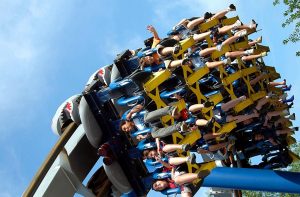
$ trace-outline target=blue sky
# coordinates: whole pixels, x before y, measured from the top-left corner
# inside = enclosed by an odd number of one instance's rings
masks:
[[[47,1],[39,0],[1,0],[0,5],[0,68],[0,90],[3,94],[0,98],[0,156],[0,197],[20,196],[58,138],[51,131],[50,126],[51,120],[58,106],[67,98],[82,91],[84,86],[90,75],[100,67],[111,63],[116,54],[124,49],[142,47],[144,39],[151,36],[146,29],[147,24],[154,24],[162,38],[170,28],[182,18],[201,15],[206,11],[216,11],[224,8],[233,2],[237,7],[237,12],[228,14],[232,16],[238,14],[243,22],[248,23],[253,17],[259,24],[258,29],[264,28],[255,35],[263,35],[263,44],[270,46],[271,51],[265,61],[268,65],[275,66],[283,78],[293,85],[293,89],[290,93],[300,98],[299,80],[300,66],[300,58],[295,57],[295,51],[299,49],[299,44],[282,45],[282,40],[291,32],[289,28],[283,29],[281,25],[284,6],[273,6],[271,1],[264,1],[254,0],[250,1],[198,0],[192,0],[188,1],[178,0],[169,1],[165,0],[129,1],[120,1],[112,0],[108,1],[58,0]],[[295,103],[293,111],[299,114],[299,103]],[[294,125],[299,125],[298,119]]]

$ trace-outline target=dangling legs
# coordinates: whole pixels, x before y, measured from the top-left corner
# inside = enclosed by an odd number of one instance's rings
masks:
[[[211,31],[209,31],[204,33],[198,34],[194,34],[193,37],[194,40],[196,41],[194,42],[198,42],[205,39],[208,35],[209,37],[211,33]]]
[[[221,105],[221,109],[226,112],[227,111],[234,107],[239,103],[245,100],[246,100],[246,96],[241,96],[241,97],[231,100],[228,102]]]

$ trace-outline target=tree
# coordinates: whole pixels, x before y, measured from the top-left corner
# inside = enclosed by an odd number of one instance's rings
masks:
[[[279,193],[266,192],[248,191],[242,191],[243,195],[243,196],[248,197],[299,197],[299,194],[295,194]],[[286,169],[289,171],[296,172],[300,172],[300,162],[294,162]],[[293,145],[292,144],[291,149],[295,154],[300,155],[300,143],[297,143]]]
[[[284,15],[286,19],[285,22],[281,23],[283,28],[288,26],[292,24],[295,24],[295,28],[293,32],[289,35],[289,37],[283,40],[283,44],[286,44],[290,42],[295,43],[299,41],[300,41],[300,0],[282,0],[283,2],[288,8],[283,14]],[[274,0],[273,4],[274,6],[280,4],[280,0]],[[295,55],[300,56],[300,51],[297,51]]]

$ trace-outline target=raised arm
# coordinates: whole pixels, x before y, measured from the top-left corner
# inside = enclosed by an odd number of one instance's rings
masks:
[[[130,111],[127,115],[126,118],[126,120],[130,120],[133,114],[138,112],[142,110],[143,109],[143,105],[139,104],[137,105],[132,109]]]
[[[151,32],[153,35],[154,39],[160,40],[160,39],[156,30],[152,25],[148,25],[147,28],[147,30]]]

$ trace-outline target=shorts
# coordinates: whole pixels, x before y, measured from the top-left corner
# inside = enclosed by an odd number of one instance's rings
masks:
[[[178,176],[185,174],[187,172],[181,171],[175,171],[173,179],[174,178],[176,178]]]
[[[181,185],[183,186],[180,186],[181,193],[192,193],[192,192],[189,186],[185,185]]]
[[[161,49],[165,48],[166,47],[174,47],[178,42],[177,40],[173,39],[165,39],[163,40],[156,46],[157,50],[157,54],[158,54],[160,58],[164,59],[168,59],[172,57],[172,55],[166,56],[162,55],[161,53]]]

